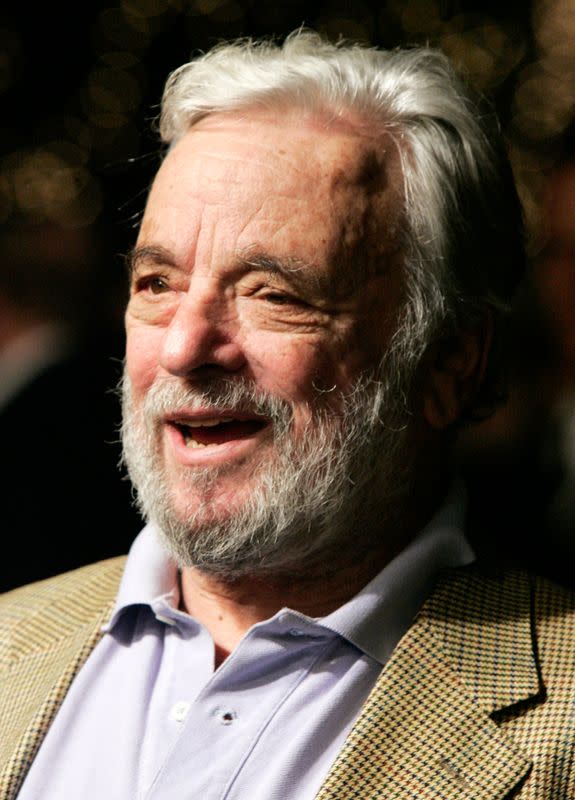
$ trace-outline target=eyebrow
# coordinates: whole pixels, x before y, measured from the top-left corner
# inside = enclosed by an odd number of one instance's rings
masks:
[[[161,246],[149,246],[137,246],[129,250],[125,257],[125,262],[130,278],[142,262],[151,262],[158,265],[162,264],[167,265],[176,266],[175,256],[168,249]]]
[[[324,279],[319,269],[314,265],[297,258],[288,257],[284,258],[273,256],[250,247],[240,252],[236,260],[235,266],[242,271],[260,270],[270,275],[280,276],[297,287],[303,288],[311,286],[317,290],[329,291],[328,282]],[[132,248],[125,256],[125,262],[130,278],[141,264],[146,262],[158,265],[177,266],[176,259],[173,253],[168,249],[160,245],[145,245]]]
[[[326,282],[317,266],[297,258],[280,258],[250,248],[241,252],[238,264],[246,269],[257,269],[271,275],[278,275],[298,287],[307,288],[311,285],[314,289],[321,290],[327,289]]]

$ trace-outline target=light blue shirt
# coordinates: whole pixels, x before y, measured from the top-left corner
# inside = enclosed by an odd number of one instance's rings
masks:
[[[161,549],[152,526],[146,526],[131,548],[114,611],[103,636],[74,681],[44,741],[19,794],[19,800],[63,800],[77,796],[83,800],[259,800],[313,800],[386,661],[433,586],[440,569],[468,564],[475,557],[462,532],[462,501],[452,498],[413,542],[380,572],[363,590],[332,614],[318,620],[285,608],[266,621],[254,625],[220,667],[214,671],[214,644],[206,628],[178,609],[179,593],[176,568]]]

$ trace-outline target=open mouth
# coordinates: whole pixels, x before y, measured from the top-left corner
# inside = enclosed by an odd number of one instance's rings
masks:
[[[265,427],[269,422],[264,419],[238,419],[230,417],[208,418],[198,420],[177,420],[170,423],[181,433],[187,448],[200,448],[212,445],[220,445],[228,442],[251,437]]]

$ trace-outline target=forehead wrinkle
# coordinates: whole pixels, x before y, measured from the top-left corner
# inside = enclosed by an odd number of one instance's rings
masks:
[[[188,133],[209,136],[216,134],[227,136],[232,125],[235,142],[242,140],[250,163],[271,169],[270,165],[279,155],[282,160],[282,169],[290,168],[295,172],[307,177],[309,173],[310,160],[306,158],[302,162],[299,149],[293,152],[289,149],[294,139],[290,136],[284,144],[278,141],[268,142],[263,136],[257,136],[258,149],[266,151],[263,156],[258,156],[253,145],[254,129],[263,126],[264,130],[270,126],[275,127],[284,120],[290,121],[293,117],[293,109],[290,105],[286,110],[286,114],[278,117],[276,111],[271,115],[259,108],[250,109],[249,116],[238,115],[237,111],[223,111],[215,112],[205,117],[190,128]],[[305,130],[316,130],[325,138],[338,133],[336,125],[313,125],[316,114],[311,116],[297,111],[298,132]],[[226,157],[222,160],[245,161],[245,154],[234,157]],[[317,144],[317,152],[324,152],[325,140],[322,145]],[[206,155],[220,158],[217,152],[212,152],[208,149]],[[307,148],[311,143],[307,141]],[[236,126],[239,121],[241,126]]]
[[[223,183],[229,192],[229,185],[244,186],[244,180],[240,175],[241,169],[249,160],[250,168],[257,167],[265,170],[273,177],[277,162],[278,147],[269,145],[263,141],[258,142],[258,149],[265,148],[268,157],[260,156],[254,151],[253,142],[249,148],[246,140],[246,152],[235,154],[228,151],[223,153],[215,149],[201,149],[201,157],[195,165],[195,170],[205,171],[206,160],[210,162],[213,173],[210,177],[210,185]],[[296,158],[288,158],[287,152],[279,148],[281,156],[281,169],[291,171],[297,174],[308,175],[307,169],[298,165]],[[206,189],[205,181],[199,181],[199,187],[192,187],[193,194]],[[188,160],[182,157],[183,162]]]

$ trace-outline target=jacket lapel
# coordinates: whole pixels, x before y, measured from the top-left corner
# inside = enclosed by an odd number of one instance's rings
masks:
[[[74,678],[101,637],[100,629],[111,613],[125,559],[115,559],[65,576],[66,586],[62,585],[56,598],[52,599],[54,582],[41,583],[30,601],[30,614],[24,614],[19,629],[15,635],[14,656],[8,667],[0,672],[0,717],[7,731],[0,740],[0,800],[12,800],[17,794],[24,778]],[[43,596],[43,585],[48,587],[49,595]]]
[[[413,625],[401,641],[381,675],[319,793],[318,800],[382,798],[444,800],[501,800],[527,776],[532,764],[499,729],[493,718],[504,709],[544,697],[534,653],[530,613],[530,585],[519,573],[507,578],[478,576],[474,570],[465,570],[441,582]]]

